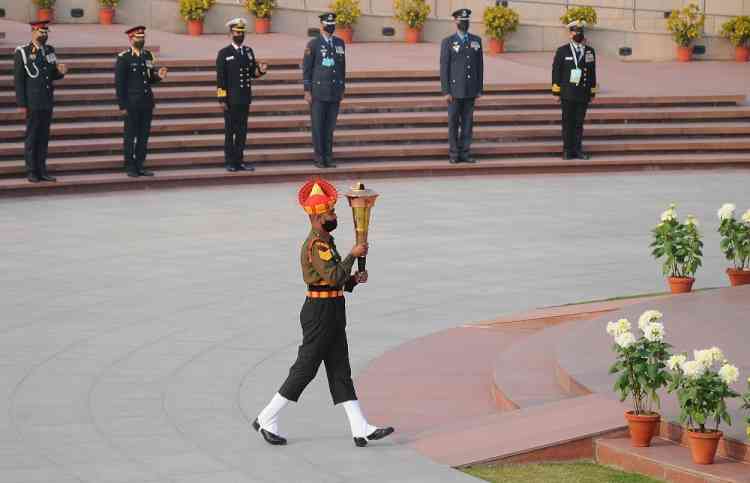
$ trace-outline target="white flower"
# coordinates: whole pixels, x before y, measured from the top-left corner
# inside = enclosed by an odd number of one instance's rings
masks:
[[[607,333],[614,337],[615,337],[631,330],[631,325],[628,320],[623,318],[618,320],[617,322],[609,322],[606,329]]]
[[[685,222],[687,224],[686,225],[690,226],[691,225],[697,228],[699,227],[699,224],[697,218],[696,218],[692,215],[688,215]]]
[[[736,205],[729,203],[725,203],[717,212],[719,219],[723,221],[723,220],[735,217],[734,216],[734,212],[736,209]]]
[[[636,340],[635,336],[630,332],[625,332],[620,334],[615,337],[615,343],[622,348],[625,349],[635,344]]]
[[[742,216],[742,218],[741,218],[744,223],[750,223],[750,209],[748,209]]]
[[[712,356],[713,360],[713,362],[725,362],[725,357],[723,352],[717,347],[715,346],[710,349],[709,350]]]
[[[712,353],[711,349],[705,349],[703,350],[694,350],[694,357],[695,361],[699,363],[706,369],[710,368],[714,361],[713,353]]]
[[[696,360],[687,361],[682,364],[681,368],[687,378],[697,378],[703,375],[706,371],[706,367],[700,362]]]
[[[646,330],[644,330],[644,337],[650,342],[659,342],[663,341],[665,332],[664,325],[658,322],[651,322],[646,326]]]
[[[638,325],[641,330],[645,332],[645,328],[650,322],[654,322],[659,320],[663,317],[662,313],[656,310],[647,310],[639,317]]]
[[[671,204],[669,208],[661,214],[661,221],[664,222],[671,221],[676,219],[675,205]]]
[[[737,367],[733,365],[729,364],[724,364],[718,372],[718,374],[722,381],[728,385],[734,384],[739,378],[739,371]]]
[[[684,364],[687,360],[686,355],[682,354],[671,355],[666,364],[669,369],[673,371]]]

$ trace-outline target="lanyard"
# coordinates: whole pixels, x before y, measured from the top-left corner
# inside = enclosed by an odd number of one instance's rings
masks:
[[[579,60],[582,60],[585,49],[585,47],[582,47],[581,58],[579,59],[574,47],[572,43],[570,43],[570,47],[573,57],[576,69],[580,68],[579,67]]]

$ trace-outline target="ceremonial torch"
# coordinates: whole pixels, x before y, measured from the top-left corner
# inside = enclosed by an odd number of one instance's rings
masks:
[[[375,203],[378,193],[370,189],[366,189],[362,182],[357,182],[349,191],[346,195],[350,206],[352,210],[357,244],[367,243],[371,210]],[[366,264],[366,257],[358,257],[358,272],[364,272]]]

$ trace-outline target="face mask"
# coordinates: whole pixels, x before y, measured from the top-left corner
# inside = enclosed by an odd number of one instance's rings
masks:
[[[467,20],[462,20],[458,22],[458,29],[463,32],[467,32],[469,28],[469,21]]]
[[[327,220],[322,224],[322,228],[327,232],[329,233],[333,231],[337,228],[337,219],[332,219],[334,220]]]
[[[574,35],[573,39],[575,42],[580,43],[584,40],[584,35],[582,32],[578,32]]]
[[[232,36],[232,38],[233,42],[238,46],[243,44],[245,36],[243,35],[236,35]]]
[[[335,30],[335,25],[325,25],[323,30],[329,34],[333,34]]]
[[[44,36],[39,36],[37,39],[37,43],[41,45],[45,45],[47,42],[48,38],[45,34]]]
[[[137,40],[133,42],[133,47],[139,50],[143,49],[143,48],[145,44],[145,40]]]

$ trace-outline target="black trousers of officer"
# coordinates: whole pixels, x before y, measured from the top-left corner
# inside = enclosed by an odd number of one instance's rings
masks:
[[[587,110],[589,103],[576,101],[565,100],[561,100],[562,116],[562,128],[563,146],[564,152],[572,155],[582,151],[583,126]]]
[[[133,173],[137,173],[143,170],[145,161],[153,114],[153,108],[144,108],[138,109],[134,108],[127,110],[124,129],[124,145],[125,167],[128,172]]]
[[[469,157],[472,139],[473,123],[473,115],[475,102],[475,98],[465,98],[461,99],[456,98],[448,105],[449,127],[449,153],[450,159],[457,160],[464,160]]]
[[[243,161],[247,138],[248,124],[249,104],[241,104],[233,105],[229,104],[224,112],[225,130],[225,141],[224,145],[225,153],[225,167],[239,167]]]
[[[33,110],[29,109],[26,127],[25,142],[24,151],[27,174],[39,177],[47,174],[46,162],[48,151],[48,146],[52,116],[52,110]]]
[[[336,125],[340,103],[339,101],[333,102],[321,101],[313,99],[311,110],[311,124],[312,138],[316,162],[332,160],[333,133]]]
[[[303,342],[299,347],[297,359],[290,369],[288,377],[279,390],[279,394],[288,399],[296,402],[306,387],[314,378],[321,363],[325,364],[329,387],[334,405],[357,398],[351,376],[346,330],[345,301],[344,297],[319,299],[307,298],[301,311],[300,318],[303,334]]]

